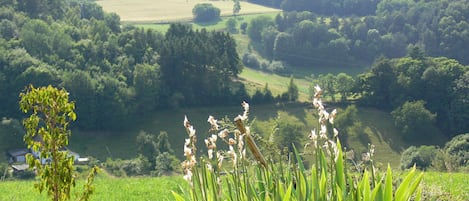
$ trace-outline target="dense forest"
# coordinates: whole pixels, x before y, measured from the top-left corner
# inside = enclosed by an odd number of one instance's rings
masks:
[[[384,56],[390,58],[396,58],[405,56],[408,49],[418,46],[430,56],[443,56],[455,59],[464,64],[469,64],[466,47],[469,42],[469,5],[467,0],[427,0],[413,1],[391,0],[312,0],[296,1],[284,0],[281,4],[285,12],[274,19],[258,19],[259,23],[252,28],[253,32],[248,33],[251,39],[256,42],[263,55],[271,60],[280,60],[294,65],[303,67],[319,65],[340,66],[359,66],[365,63],[372,63],[377,57]],[[274,1],[259,1],[253,1],[269,5],[279,5]]]
[[[242,68],[236,49],[235,41],[229,34],[222,32],[208,32],[204,30],[194,30],[184,25],[172,25],[165,35],[154,31],[121,25],[119,16],[113,13],[105,13],[95,2],[61,1],[30,1],[15,0],[1,2],[0,15],[0,30],[2,37],[0,41],[0,103],[0,117],[19,117],[18,95],[27,85],[42,86],[50,84],[54,86],[66,88],[70,93],[71,98],[76,101],[77,113],[79,117],[77,124],[81,129],[99,129],[112,130],[125,126],[129,117],[147,114],[162,108],[175,108],[183,106],[197,106],[220,103],[227,104],[239,102],[240,97],[247,97],[243,85],[235,82]]]

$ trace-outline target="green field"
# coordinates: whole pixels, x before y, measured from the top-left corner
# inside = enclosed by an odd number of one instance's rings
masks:
[[[187,188],[187,183],[179,176],[151,178],[150,177],[126,178],[113,178],[105,176],[99,176],[95,181],[95,192],[91,197],[91,201],[106,201],[110,200],[115,201],[157,201],[174,200],[170,191],[181,192],[181,188]],[[469,174],[461,173],[453,173],[425,172],[422,185],[423,189],[424,200],[436,200],[459,201],[469,200],[469,185],[466,184],[469,179]],[[44,201],[48,200],[44,193],[40,195],[33,187],[33,181],[0,181],[0,201]],[[76,187],[81,187],[83,181],[79,180]]]
[[[192,8],[199,3],[210,3],[221,10],[221,16],[227,16],[232,15],[233,5],[233,1],[229,0],[221,1],[184,0],[183,0],[98,0],[97,3],[102,6],[106,12],[114,12],[120,15],[122,23],[162,23],[186,21],[192,21]],[[279,10],[258,5],[243,1],[241,1],[241,8],[239,15],[274,12],[279,12]]]
[[[431,200],[442,200],[461,201],[465,201],[469,200],[469,187],[468,183],[469,179],[469,174],[465,173],[452,173],[430,172],[426,172],[423,179],[423,192],[429,196],[435,198]]]
[[[95,191],[91,197],[91,201],[127,201],[131,200],[154,201],[159,201],[174,200],[170,191],[181,192],[180,188],[186,188],[188,183],[179,176],[173,176],[171,177],[148,177],[126,178],[119,178],[99,177],[94,181]],[[44,201],[49,200],[44,191],[41,195],[33,186],[33,181],[29,180],[27,181],[8,181],[4,182],[0,181],[0,201]],[[75,195],[77,192],[81,192],[83,180],[79,180],[77,183],[76,188],[72,195]],[[71,200],[75,200],[73,196]]]

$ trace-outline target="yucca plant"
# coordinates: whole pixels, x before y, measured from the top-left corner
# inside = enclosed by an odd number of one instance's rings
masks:
[[[197,200],[210,201],[227,200],[234,201],[257,200],[261,201],[270,200],[352,200],[363,201],[371,200],[395,201],[420,200],[420,192],[418,187],[423,175],[416,172],[415,167],[408,173],[399,185],[393,185],[393,175],[389,165],[385,174],[376,173],[373,163],[374,146],[370,146],[363,158],[370,161],[370,165],[361,172],[351,172],[347,164],[338,135],[338,131],[334,127],[334,121],[337,111],[327,112],[321,101],[322,90],[316,85],[313,103],[318,112],[318,129],[313,129],[309,136],[311,141],[305,145],[305,150],[301,153],[295,148],[291,158],[287,156],[287,160],[266,160],[256,144],[246,123],[248,122],[249,106],[246,102],[243,102],[244,113],[235,118],[234,123],[227,120],[219,121],[211,116],[207,119],[211,126],[210,132],[214,133],[205,142],[207,149],[207,156],[201,157],[197,160],[195,153],[197,149],[195,145],[197,141],[195,129],[185,117],[184,125],[189,136],[186,140],[184,150],[186,159],[183,163],[184,177],[190,184],[190,190],[182,195],[172,192],[176,200]],[[222,141],[227,144],[228,150],[221,150],[217,148],[217,141]],[[303,157],[311,158],[312,167],[306,168],[303,162]],[[251,154],[255,160],[249,160],[246,154],[245,142]]]

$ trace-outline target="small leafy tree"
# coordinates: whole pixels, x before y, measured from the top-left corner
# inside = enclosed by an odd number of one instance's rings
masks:
[[[299,97],[299,91],[297,86],[294,82],[294,78],[292,77],[291,76],[287,91],[281,95],[286,99],[284,100],[291,101],[297,101]]]
[[[235,17],[238,13],[239,15],[239,13],[241,9],[240,1],[238,0],[232,0],[234,1],[233,8],[233,14]]]
[[[231,33],[236,33],[237,31],[237,23],[236,19],[232,18],[231,18],[227,20],[226,25],[226,29]]]
[[[68,139],[71,133],[68,127],[70,122],[76,120],[76,115],[74,111],[74,102],[69,102],[67,90],[62,89],[60,90],[51,86],[36,88],[31,85],[28,87],[27,92],[20,94],[21,99],[19,103],[21,110],[25,113],[33,112],[30,116],[23,121],[26,132],[24,139],[25,143],[34,151],[40,154],[40,158],[35,158],[31,153],[26,156],[30,168],[35,168],[41,180],[34,186],[41,192],[46,190],[53,201],[70,200],[71,187],[75,185],[75,180],[73,162],[73,157],[65,151],[63,151],[68,144]],[[91,184],[97,171],[96,166],[89,174],[84,190],[79,200],[88,200],[93,190]],[[43,164],[41,159],[48,159],[49,162]]]
[[[401,106],[391,112],[391,114],[397,127],[402,130],[402,133],[406,139],[414,139],[419,136],[423,136],[429,132],[429,125],[433,124],[434,120],[435,120],[436,114],[431,113],[428,109],[425,108],[425,102],[420,100],[418,101],[410,102],[406,102]]]

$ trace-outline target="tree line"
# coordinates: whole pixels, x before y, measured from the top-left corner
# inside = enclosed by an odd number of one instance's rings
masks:
[[[270,60],[279,60],[295,66],[313,66],[317,65],[336,66],[357,66],[370,64],[381,55],[390,58],[396,58],[405,56],[407,51],[415,46],[419,47],[430,56],[443,56],[457,60],[464,64],[468,64],[469,60],[465,54],[465,44],[469,44],[468,24],[469,18],[468,12],[469,6],[465,0],[446,1],[410,1],[390,0],[388,1],[375,1],[377,8],[370,8],[367,15],[356,15],[342,16],[335,13],[313,11],[302,5],[293,10],[287,10],[273,19],[268,17],[260,17],[254,20],[249,24],[247,33],[261,54]],[[336,1],[298,1],[307,2],[311,5],[320,2],[327,4],[335,4]],[[341,11],[337,7],[336,11]]]

